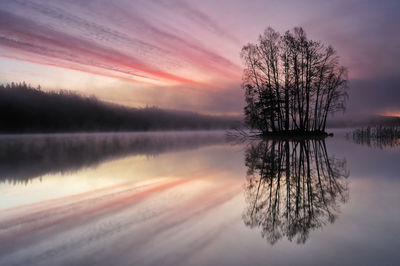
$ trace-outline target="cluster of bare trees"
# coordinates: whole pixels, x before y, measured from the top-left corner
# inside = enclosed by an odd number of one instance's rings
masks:
[[[242,48],[241,57],[245,65],[243,80],[246,101],[245,114],[247,124],[263,133],[288,131],[297,132],[324,132],[328,114],[345,109],[347,94],[347,70],[339,64],[339,59],[336,51],[330,46],[326,46],[318,41],[309,40],[302,28],[295,28],[291,31],[288,31],[283,35],[269,27],[259,38],[256,44],[249,43]]]
[[[348,184],[346,180],[348,176],[345,160],[328,156],[324,140],[281,141],[277,140],[263,141],[249,147],[246,152],[247,180],[245,191],[247,206],[243,214],[244,223],[253,228],[260,228],[263,237],[273,244],[283,237],[287,237],[291,241],[296,238],[297,243],[304,243],[309,236],[310,231],[319,228],[328,223],[333,223],[338,215],[340,203],[348,201]]]

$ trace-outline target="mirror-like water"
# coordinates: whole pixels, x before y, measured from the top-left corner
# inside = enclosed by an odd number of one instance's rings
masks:
[[[226,141],[225,132],[171,132],[163,133],[79,134],[0,136],[0,265],[357,265],[396,265],[400,257],[398,250],[400,243],[400,163],[400,150],[398,146],[362,145],[345,138],[344,133],[326,140],[290,141],[279,140],[257,141],[235,144]]]

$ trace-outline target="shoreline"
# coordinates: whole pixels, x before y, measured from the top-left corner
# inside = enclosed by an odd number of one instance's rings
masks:
[[[303,131],[294,130],[290,131],[270,132],[261,133],[259,136],[262,138],[267,139],[324,139],[328,137],[332,137],[335,135],[332,133],[328,133],[324,131]]]

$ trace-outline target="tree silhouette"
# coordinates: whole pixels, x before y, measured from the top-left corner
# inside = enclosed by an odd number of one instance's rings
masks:
[[[259,38],[256,44],[249,43],[242,48],[241,57],[245,66],[242,85],[245,91],[245,99],[247,104],[244,109],[246,123],[252,128],[260,130],[265,135],[272,133],[282,132],[296,134],[308,132],[321,133],[325,131],[328,114],[345,109],[347,94],[347,69],[339,65],[339,58],[336,51],[330,46],[326,46],[318,41],[309,40],[302,28],[296,28],[281,35],[269,27]]]
[[[263,141],[251,146],[246,152],[247,180],[245,187],[245,193],[247,205],[243,214],[243,220],[246,225],[252,228],[260,228],[262,237],[267,239],[272,245],[285,236],[290,242],[295,238],[297,243],[305,243],[309,236],[310,231],[323,227],[325,224],[334,222],[339,212],[339,203],[345,203],[348,199],[348,189],[346,165],[346,161],[328,156],[324,140],[301,140],[297,141],[279,140]]]

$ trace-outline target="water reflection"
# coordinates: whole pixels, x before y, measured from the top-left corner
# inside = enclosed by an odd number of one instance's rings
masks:
[[[49,174],[74,172],[85,167],[94,167],[106,161],[112,160],[130,155],[135,155],[156,156],[162,153],[171,152],[182,150],[192,150],[201,147],[225,142],[225,138],[224,131],[217,134],[214,132],[202,132],[197,132],[123,133],[81,134],[17,135],[0,136],[0,182],[25,183],[34,178]]]
[[[252,146],[234,145],[225,142],[224,132],[176,133],[116,134],[37,136],[1,137],[3,145],[0,165],[6,165],[5,160],[14,163],[17,169],[9,170],[10,181],[18,180],[18,172],[34,178],[25,167],[32,169],[48,167],[36,174],[51,172],[40,179],[32,180],[29,185],[0,182],[0,265],[244,265],[395,265],[399,260],[398,248],[400,244],[399,225],[400,180],[399,149],[371,149],[355,144],[337,136],[321,141],[280,141],[254,142]],[[7,147],[14,146],[15,161],[6,157]],[[110,144],[113,138],[118,138],[119,151]],[[346,167],[351,170],[351,188],[348,184]],[[52,168],[51,163],[66,165],[63,169]],[[75,148],[84,147],[80,156]],[[18,144],[24,140],[28,147]],[[246,202],[243,196],[243,185],[245,189]]]
[[[346,161],[328,155],[327,149],[324,140],[300,140],[296,141],[280,140],[271,140],[269,141],[262,141],[251,145],[247,150],[245,156],[245,163],[247,167],[247,181],[245,187],[246,207],[243,214],[243,221],[248,227],[260,229],[262,237],[267,239],[269,243],[274,244],[284,237],[290,241],[294,240],[298,243],[305,243],[309,236],[310,232],[329,223],[333,223],[338,216],[340,205],[348,200],[349,194],[347,178]]]
[[[346,134],[346,138],[347,140],[351,140],[355,143],[357,144],[381,149],[399,147],[400,145],[400,138],[394,137],[380,137],[372,136],[369,134],[361,134],[364,132],[356,131],[352,133],[354,134]]]

